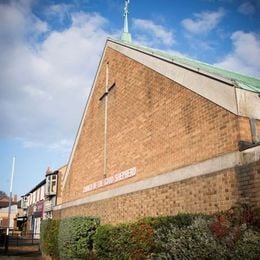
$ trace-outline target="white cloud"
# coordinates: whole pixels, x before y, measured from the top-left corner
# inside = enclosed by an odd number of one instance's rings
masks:
[[[98,64],[108,33],[103,29],[107,21],[98,14],[88,14],[80,12],[71,14],[71,26],[61,31],[50,31],[47,23],[41,20],[32,13],[29,5],[23,5],[17,1],[10,4],[0,4],[0,46],[1,50],[0,63],[0,114],[1,122],[0,137],[6,137],[19,138],[26,147],[43,146],[53,150],[62,150],[67,149],[74,137]],[[46,34],[43,41],[37,40],[42,33]]]
[[[27,139],[19,138],[15,138],[22,143],[23,147],[28,148],[41,148],[46,149],[51,152],[56,152],[56,151],[61,154],[61,153],[65,155],[69,154],[70,151],[73,143],[72,140],[62,139],[55,142],[51,142],[50,144],[46,144],[40,141],[33,140],[33,141]]]
[[[64,4],[62,3],[60,4],[55,4],[48,6],[44,12],[46,16],[49,16],[58,18],[60,23],[62,23],[66,17],[69,17],[70,13],[70,8],[71,10],[72,6],[68,4]]]
[[[247,1],[243,3],[239,6],[238,11],[243,14],[246,15],[250,15],[254,14],[255,10],[255,7],[252,2],[248,1]]]
[[[185,19],[181,22],[183,27],[189,32],[191,33],[198,34],[205,34],[212,30],[218,25],[225,14],[224,10],[222,9],[217,10],[219,11],[211,12],[207,11],[199,13],[194,13],[195,18],[193,19],[189,18]]]
[[[248,33],[241,31],[237,31],[232,34],[231,38],[233,45],[233,51],[229,54],[221,61],[216,64],[215,65],[245,74],[248,74],[253,76],[260,77],[260,60],[257,54],[260,54],[260,37],[253,33]]]
[[[162,44],[166,46],[170,46],[174,44],[175,42],[174,35],[172,31],[165,28],[161,25],[155,24],[153,21],[140,19],[134,19],[133,21],[133,25],[135,29],[135,31],[137,31],[136,37],[138,42],[144,45],[153,47],[159,44]]]

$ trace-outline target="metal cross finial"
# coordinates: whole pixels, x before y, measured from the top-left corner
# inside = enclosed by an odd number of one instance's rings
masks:
[[[128,6],[130,2],[130,0],[125,0],[124,14],[125,17],[129,12],[128,11]]]
[[[121,39],[126,42],[131,42],[131,35],[128,30],[128,6],[130,2],[130,0],[125,0],[124,13],[124,29],[122,34]]]

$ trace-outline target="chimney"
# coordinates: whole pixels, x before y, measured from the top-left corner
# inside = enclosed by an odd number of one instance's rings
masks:
[[[46,176],[50,174],[51,172],[52,174],[52,171],[50,167],[48,167],[46,171]]]

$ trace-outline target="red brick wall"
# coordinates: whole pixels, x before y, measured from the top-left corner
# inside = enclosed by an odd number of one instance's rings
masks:
[[[256,133],[257,141],[260,142],[260,120],[256,120]]]
[[[249,203],[256,207],[260,207],[260,161],[247,165],[225,170],[211,174],[197,177],[174,183],[121,196],[116,197],[75,207],[65,209],[55,212],[55,218],[62,218],[77,215],[100,216],[102,223],[116,223],[134,220],[147,216],[172,215],[182,212],[187,212],[200,213],[198,212],[212,213],[221,210],[226,210],[238,203]]]
[[[250,122],[249,118],[243,117],[239,117],[239,126],[240,134],[240,138],[239,138],[241,141],[252,142],[252,136],[251,131]]]
[[[240,138],[248,138],[247,126],[247,119],[242,118],[238,120],[237,116],[193,92],[146,67],[113,50],[108,48],[96,82],[96,87],[90,101],[86,117],[72,163],[64,192],[64,202],[69,201],[102,191],[166,172],[223,154],[237,150]],[[108,132],[107,175],[110,176],[133,167],[137,167],[137,175],[132,178],[89,193],[83,193],[83,187],[103,178],[104,113],[105,101],[98,101],[105,89],[105,63],[109,61],[109,86],[116,82],[116,85],[109,94],[108,103]],[[243,130],[239,134],[239,127]]]
[[[58,170],[58,180],[57,193],[56,197],[57,195],[56,201],[57,205],[61,204],[62,203],[62,199],[63,193],[62,195],[63,188],[63,184],[64,174],[66,170],[67,165],[66,167],[66,165],[62,167]]]

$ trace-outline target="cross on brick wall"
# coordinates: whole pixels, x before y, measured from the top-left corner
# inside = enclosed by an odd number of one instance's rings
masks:
[[[101,101],[108,95],[111,90],[115,87],[116,83],[114,82],[108,89],[108,90],[104,92],[104,94],[98,99]]]
[[[104,98],[105,102],[104,127],[104,160],[103,177],[106,178],[107,176],[107,134],[108,116],[108,96],[110,92],[115,86],[115,81],[109,88],[108,84],[109,78],[109,63],[107,63],[106,66],[106,76],[105,91],[101,97],[99,99],[101,102]]]

